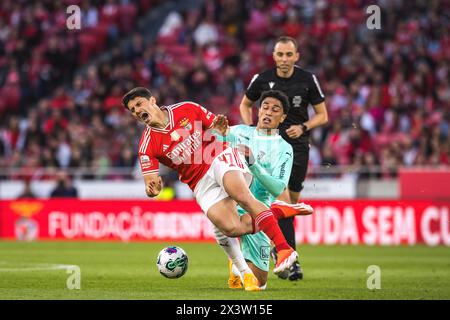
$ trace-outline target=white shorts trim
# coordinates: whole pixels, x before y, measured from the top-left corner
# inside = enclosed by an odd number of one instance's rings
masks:
[[[245,161],[240,153],[236,149],[229,147],[217,156],[213,161],[210,167],[204,176],[198,182],[194,190],[194,197],[206,215],[208,211],[215,204],[229,196],[226,192],[223,186],[223,177],[227,171],[239,171],[243,173],[248,187],[251,184],[253,177],[247,166]]]

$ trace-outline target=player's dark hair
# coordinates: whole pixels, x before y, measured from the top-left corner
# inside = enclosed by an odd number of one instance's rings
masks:
[[[149,99],[153,96],[152,95],[150,91],[146,88],[142,87],[135,87],[123,96],[122,101],[123,104],[126,109],[128,109],[128,103],[131,99],[132,100],[137,97],[143,97]]]
[[[262,103],[265,99],[269,97],[274,98],[280,101],[282,105],[283,109],[283,113],[286,114],[288,113],[290,108],[289,99],[282,91],[276,90],[271,90],[267,91],[264,91],[261,96],[260,101],[260,108],[262,104]]]
[[[298,50],[298,45],[297,41],[293,38],[288,36],[280,36],[275,43],[275,45],[279,43],[285,43],[292,42],[294,45],[297,52]]]

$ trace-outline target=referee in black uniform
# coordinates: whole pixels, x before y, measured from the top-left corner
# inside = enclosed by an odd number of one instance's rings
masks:
[[[252,125],[252,106],[260,97],[263,92],[269,90],[279,90],[283,92],[289,97],[290,104],[290,110],[285,121],[280,124],[279,129],[281,136],[292,145],[294,152],[294,161],[287,192],[277,199],[292,203],[297,203],[306,175],[309,156],[309,144],[310,130],[328,122],[328,116],[325,103],[325,98],[318,81],[315,75],[295,65],[299,58],[296,40],[290,37],[282,36],[275,42],[273,57],[276,67],[255,75],[252,80],[240,104],[240,112],[245,124]],[[280,227],[289,245],[295,249],[296,245],[293,218],[279,220]],[[279,277],[286,279],[295,280],[303,278],[303,272],[298,262],[291,267],[290,272]],[[314,107],[315,115],[309,120],[307,108],[310,103]]]

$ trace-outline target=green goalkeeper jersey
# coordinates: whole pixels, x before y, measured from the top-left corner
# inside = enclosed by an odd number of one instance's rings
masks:
[[[255,159],[254,164],[250,164],[249,168],[254,176],[250,189],[255,198],[270,207],[271,203],[280,195],[287,186],[291,172],[293,161],[293,150],[290,144],[283,139],[279,134],[268,135],[264,130],[258,130],[254,127],[243,125],[231,126],[229,132],[225,139],[232,147],[242,144],[248,146],[251,150]],[[244,213],[243,208],[237,207],[240,214]]]

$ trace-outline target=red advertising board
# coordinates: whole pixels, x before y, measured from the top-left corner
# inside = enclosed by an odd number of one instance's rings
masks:
[[[54,200],[40,201],[30,200],[28,201],[2,201],[0,207],[2,213],[0,217],[0,238],[27,237],[25,229],[30,228],[33,233],[38,228],[38,234],[40,239],[85,239],[118,240],[127,241],[136,239],[143,240],[166,240],[170,239],[185,240],[201,240],[214,239],[210,232],[210,223],[197,204],[193,201],[175,201],[171,202],[145,201],[96,200],[92,201],[70,200]]]
[[[399,177],[400,193],[401,199],[410,200],[412,199],[417,200],[435,200],[450,201],[450,169],[446,167],[440,168],[422,168],[402,168],[399,172]]]
[[[173,201],[169,202],[143,201],[98,200],[92,201],[70,200],[19,200],[15,201],[0,201],[0,238],[28,240],[32,239],[99,240],[109,240],[128,241],[139,240],[214,241],[211,224],[194,201]],[[310,216],[297,217],[295,222],[296,238],[299,243],[324,244],[407,245],[421,244],[450,246],[450,202],[436,201],[386,201],[357,200],[353,201],[308,201],[315,209],[315,213]]]

